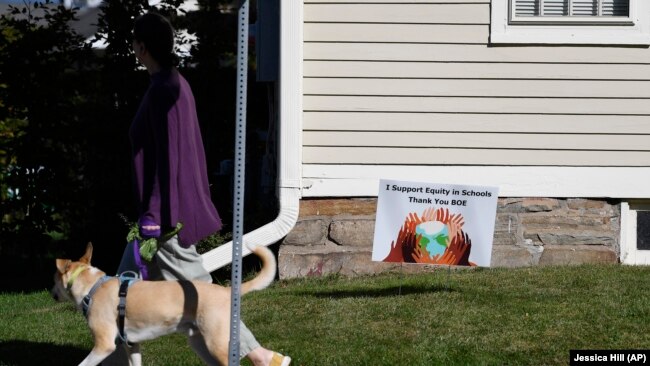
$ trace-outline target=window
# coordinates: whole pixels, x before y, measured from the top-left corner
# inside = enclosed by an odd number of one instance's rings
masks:
[[[634,202],[621,202],[621,260],[623,264],[640,265],[650,265],[650,201],[645,201]]]
[[[509,12],[510,14],[509,24],[528,24],[532,23],[543,24],[551,24],[555,23],[560,24],[607,24],[634,25],[630,17],[630,0],[511,0]]]
[[[646,0],[492,0],[491,43],[568,44],[638,45],[650,45],[650,1]]]
[[[515,18],[528,17],[557,17],[573,19],[575,17],[618,17],[629,18],[629,4],[630,0],[513,0],[511,3],[512,10],[511,11]]]

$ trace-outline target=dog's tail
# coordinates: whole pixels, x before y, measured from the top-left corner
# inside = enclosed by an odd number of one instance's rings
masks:
[[[242,296],[243,295],[249,292],[263,289],[269,286],[275,278],[277,265],[275,256],[271,250],[264,246],[256,246],[248,248],[262,260],[262,268],[255,278],[249,281],[242,283],[240,291]]]

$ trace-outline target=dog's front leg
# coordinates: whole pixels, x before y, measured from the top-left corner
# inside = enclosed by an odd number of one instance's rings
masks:
[[[95,331],[96,327],[92,327],[95,344],[89,355],[78,365],[81,366],[96,366],[114,352],[116,348],[114,332],[110,331],[106,332],[106,328],[100,332]]]
[[[114,352],[101,362],[102,366],[123,366],[132,365],[131,356],[131,351],[125,344],[119,343],[121,344],[117,345]],[[140,354],[140,350],[138,346],[136,353]]]
[[[141,366],[142,362],[141,361],[141,356],[139,344],[133,344],[129,347],[125,347],[129,356],[129,362],[130,366]]]
[[[100,362],[110,355],[113,351],[113,349],[109,350],[103,349],[99,349],[96,345],[91,351],[89,355],[78,365],[81,366],[94,366],[99,365]]]

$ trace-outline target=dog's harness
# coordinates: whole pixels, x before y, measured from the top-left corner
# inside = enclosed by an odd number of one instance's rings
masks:
[[[102,285],[109,280],[113,278],[113,277],[105,275],[98,280],[93,286],[87,295],[82,299],[81,304],[82,310],[84,317],[88,318],[88,312],[92,303],[92,298],[95,293],[98,289]]]
[[[131,271],[124,272],[118,277],[120,282],[119,293],[118,316],[118,337],[120,341],[128,346],[132,345],[127,341],[127,335],[125,329],[126,301],[127,292],[129,287],[135,282],[139,280],[138,276],[135,272]]]
[[[125,329],[126,299],[128,288],[135,282],[139,281],[138,275],[134,272],[130,271],[126,271],[117,277],[120,283],[119,291],[118,318],[118,335],[116,342],[120,342],[129,346],[131,345],[128,341]],[[88,314],[90,307],[92,304],[92,298],[96,291],[106,282],[114,277],[105,275],[98,280],[93,286],[87,295],[82,300],[81,304],[83,313],[86,318],[88,318]],[[71,285],[70,280],[69,282],[69,288]]]

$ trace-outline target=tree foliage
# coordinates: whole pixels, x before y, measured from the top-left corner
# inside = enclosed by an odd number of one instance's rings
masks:
[[[116,267],[123,248],[128,228],[121,217],[135,218],[132,188],[128,129],[150,77],[136,62],[131,50],[132,44],[131,32],[134,19],[149,9],[148,2],[139,0],[103,1],[96,40],[87,41],[70,27],[78,12],[53,3],[27,3],[0,17],[0,262],[18,263],[39,258],[48,264],[52,257],[62,252],[76,253],[90,240],[97,250],[112,255],[96,258],[96,264],[109,271]],[[184,34],[195,34],[195,40],[179,66],[194,90],[210,172],[218,171],[222,160],[232,158],[234,129],[235,91],[236,12],[226,11],[230,1],[198,0],[202,10],[188,14],[178,10],[182,0],[162,0],[156,9],[168,17],[178,31],[177,41],[190,42]],[[253,131],[267,129],[267,90],[249,78],[249,129]],[[211,174],[213,197],[222,217],[228,224],[230,182]],[[250,159],[258,159],[264,141],[252,139],[247,145],[253,150]],[[100,51],[91,47],[92,41],[102,41],[107,47]]]
[[[50,252],[48,245],[54,239],[61,239],[70,229],[71,225],[67,218],[74,217],[79,208],[74,203],[77,192],[86,186],[83,171],[88,162],[85,155],[84,124],[76,110],[81,109],[87,103],[88,85],[82,82],[93,58],[91,50],[69,25],[75,16],[75,12],[52,4],[28,3],[25,7],[12,9],[11,13],[0,16],[0,134],[0,181],[2,200],[0,204],[2,216],[0,255],[29,256]]]

